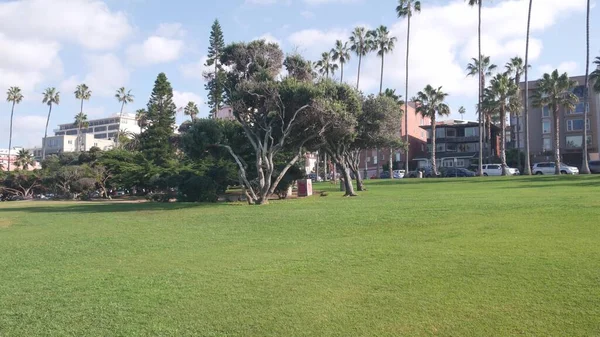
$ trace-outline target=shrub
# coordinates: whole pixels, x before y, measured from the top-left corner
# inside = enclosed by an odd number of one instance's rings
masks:
[[[178,200],[185,202],[216,202],[218,199],[219,185],[212,178],[204,176],[193,176],[183,181],[179,188]]]

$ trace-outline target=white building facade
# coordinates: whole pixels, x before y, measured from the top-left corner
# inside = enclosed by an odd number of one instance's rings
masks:
[[[90,120],[88,121],[89,127],[81,130],[81,134],[92,134],[94,139],[103,140],[111,140],[114,142],[118,131],[136,134],[142,133],[134,115],[123,114],[122,117],[116,115],[106,118]],[[54,130],[56,136],[76,136],[78,133],[77,125],[73,123],[59,125],[57,129]]]

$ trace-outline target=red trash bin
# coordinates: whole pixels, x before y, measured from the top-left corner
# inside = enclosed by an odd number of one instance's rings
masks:
[[[312,196],[313,194],[312,185],[312,181],[313,180],[309,179],[298,180],[298,197],[303,197]]]

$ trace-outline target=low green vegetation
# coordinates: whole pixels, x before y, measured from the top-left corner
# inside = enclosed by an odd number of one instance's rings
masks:
[[[371,181],[360,198],[344,198],[328,183],[315,186],[329,192],[329,196],[275,202],[263,208],[237,204],[54,202],[16,202],[0,204],[0,336],[491,336],[591,336],[600,334],[600,231],[597,224],[600,217],[600,177],[527,177],[500,179]]]

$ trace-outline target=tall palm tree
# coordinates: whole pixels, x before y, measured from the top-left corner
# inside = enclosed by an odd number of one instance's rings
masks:
[[[366,56],[372,49],[372,42],[369,37],[368,33],[364,27],[356,27],[352,33],[349,39],[350,43],[350,50],[355,53],[358,57],[359,63],[358,61],[357,83],[356,88],[359,89],[360,77],[362,60],[363,56]]]
[[[321,60],[317,61],[316,66],[318,68],[319,72],[321,75],[325,75],[328,80],[330,74],[333,76],[335,72],[338,68],[338,65],[333,62],[332,57],[332,53],[330,52],[323,52],[321,56]]]
[[[392,52],[395,47],[396,37],[390,36],[390,33],[387,27],[382,25],[376,29],[371,31],[368,33],[372,40],[373,45],[373,49],[377,51],[377,55],[381,58],[381,67],[380,84],[380,88],[379,93],[381,94],[383,90],[383,86],[384,64],[385,55]]]
[[[419,91],[416,98],[416,113],[420,114],[425,118],[430,118],[431,124],[431,136],[432,142],[431,157],[432,171],[434,176],[437,175],[436,154],[436,117],[448,116],[450,113],[450,108],[444,101],[448,94],[443,92],[441,87],[434,89],[431,85],[427,85],[423,91]]]
[[[333,61],[339,61],[340,65],[341,74],[340,83],[343,83],[344,71],[344,66],[350,59],[350,49],[348,46],[348,42],[342,42],[341,40],[337,40],[334,47],[331,51]]]
[[[35,165],[35,160],[33,156],[29,151],[30,150],[21,149],[18,153],[16,159],[15,164],[19,167],[24,170],[28,170],[31,167]]]
[[[139,127],[140,127],[141,131],[148,126],[148,120],[147,111],[144,109],[139,109],[136,111],[136,115],[135,118]]]
[[[45,158],[46,152],[46,144],[47,132],[53,104],[59,105],[60,101],[60,92],[56,91],[55,87],[48,87],[43,94],[43,98],[42,103],[47,104],[49,108],[45,128],[44,139],[42,147],[42,160],[46,159]]]
[[[533,105],[540,108],[548,106],[553,115],[555,148],[555,173],[560,175],[560,131],[559,120],[561,108],[566,111],[573,111],[578,102],[578,98],[572,91],[577,83],[571,80],[565,72],[560,76],[557,69],[550,74],[545,73],[542,78],[538,81],[538,86],[533,96]]]
[[[520,103],[521,98],[520,87],[520,83],[521,75],[523,74],[525,66],[522,58],[517,56],[512,58],[505,66],[507,75],[512,76],[517,88],[517,92],[515,94],[515,99],[517,103]],[[514,111],[510,111],[516,116],[516,126],[515,131],[516,135],[516,146],[518,151],[517,160],[517,166],[521,171],[521,163],[520,132],[521,128],[520,121],[520,112],[522,108],[522,104],[518,104],[518,105]]]
[[[409,98],[408,97],[409,81],[409,64],[410,38],[411,18],[414,13],[419,13],[421,10],[421,5],[420,1],[406,0],[399,0],[399,4],[396,8],[396,12],[399,18],[407,18],[406,60],[405,79],[405,97]],[[406,144],[410,143],[409,142],[408,121],[408,114],[406,113],[408,110],[408,101],[406,104],[405,120]],[[409,173],[409,162],[408,158],[409,154],[409,148],[410,147],[406,146],[405,155],[405,172]]]
[[[84,100],[89,100],[92,92],[86,84],[79,84],[81,85],[77,85],[76,90],[74,93],[76,98],[80,100],[81,101],[80,110],[79,116],[83,117],[83,108]],[[77,147],[77,151],[80,151],[81,143],[81,137],[80,133],[81,127],[79,124],[77,139],[78,143]]]
[[[507,175],[506,150],[506,113],[511,104],[511,100],[514,102],[517,96],[518,88],[517,84],[511,80],[507,73],[502,74],[498,74],[490,81],[490,94],[498,106],[501,132],[500,135],[501,141],[500,148],[501,146],[500,157],[502,165],[502,174],[503,176]]]
[[[12,141],[13,121],[14,111],[15,105],[20,103],[24,98],[19,87],[10,87],[7,92],[7,102],[12,103],[10,122],[9,131],[9,137],[8,158],[8,162],[7,167],[9,172],[11,169],[11,159]]]
[[[483,115],[480,110],[483,98],[483,92],[485,85],[485,80],[481,85],[481,79],[484,78],[483,69],[479,66],[478,73],[480,81],[478,92],[478,104],[479,126],[479,151],[478,170],[478,174],[481,175],[482,173],[483,157]],[[468,5],[472,7],[477,5],[478,9],[478,60],[477,64],[482,64],[481,32],[482,20],[481,21],[482,5],[482,0],[465,0],[468,1]]]
[[[77,125],[78,131],[78,135],[77,146],[76,144],[77,151],[83,151],[83,143],[81,137],[81,129],[89,127],[89,123],[88,120],[87,115],[81,112],[75,116],[75,124]]]
[[[466,112],[466,110],[464,106],[461,106],[458,111],[461,116],[461,119],[465,120],[464,119],[464,115]]]
[[[526,42],[525,65],[524,69],[525,83],[524,115],[525,133],[525,156],[524,175],[531,175],[530,149],[529,138],[529,118],[528,114],[529,104],[529,85],[528,81],[529,59],[529,47],[530,29],[532,6],[533,0],[529,0],[528,15],[526,34]]]
[[[483,157],[484,125],[484,121],[490,127],[491,116],[487,116],[483,113],[482,108],[486,78],[492,75],[492,71],[496,69],[496,65],[492,64],[489,56],[480,55],[479,59],[473,58],[471,63],[467,65],[467,76],[473,76],[477,75],[479,79],[479,84],[480,88],[478,108],[480,131],[480,146],[479,150],[480,154],[480,163],[483,163]],[[481,174],[481,169],[478,173]]]
[[[116,141],[116,145],[117,149],[119,147],[120,131],[121,129],[120,124],[122,119],[124,107],[126,104],[131,103],[135,100],[134,99],[135,95],[131,94],[131,90],[126,90],[123,86],[116,91],[115,96],[119,103],[121,103],[121,107],[119,117],[119,127],[117,131]]]
[[[584,97],[584,121],[583,136],[582,167],[581,174],[590,174],[589,164],[588,159],[588,147],[587,138],[588,134],[587,127],[587,123],[589,111],[589,79],[590,37],[589,29],[590,25],[590,0],[587,0],[586,25],[586,61]]]
[[[600,57],[596,57],[596,59],[593,63],[598,67],[590,74],[590,81],[594,83],[592,87],[595,92],[600,93]]]
[[[184,109],[184,113],[186,116],[190,116],[190,117],[193,122],[196,118],[199,112],[198,105],[197,107],[196,103],[190,101],[186,106]]]

